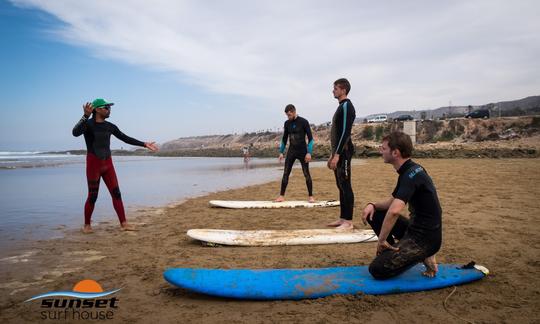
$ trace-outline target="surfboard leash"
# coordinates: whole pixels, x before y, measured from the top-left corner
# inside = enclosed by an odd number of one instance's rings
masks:
[[[465,322],[470,324],[474,324],[474,322],[461,317],[456,314],[455,314],[448,309],[447,302],[452,295],[456,292],[457,288],[457,286],[454,286],[453,289],[443,302],[443,306],[446,311],[451,315]]]

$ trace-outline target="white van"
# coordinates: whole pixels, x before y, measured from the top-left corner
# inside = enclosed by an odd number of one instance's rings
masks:
[[[377,115],[367,120],[369,124],[370,123],[375,123],[386,122],[388,120],[387,115]]]

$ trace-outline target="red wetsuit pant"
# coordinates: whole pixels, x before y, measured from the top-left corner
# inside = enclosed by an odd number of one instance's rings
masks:
[[[88,196],[85,205],[84,214],[85,212],[85,224],[89,225],[91,222],[91,218],[98,195],[100,180],[102,177],[111,195],[114,208],[118,216],[120,222],[123,223],[126,221],[125,213],[117,178],[111,156],[104,160],[99,159],[96,155],[88,152],[87,157],[86,171],[88,186]]]

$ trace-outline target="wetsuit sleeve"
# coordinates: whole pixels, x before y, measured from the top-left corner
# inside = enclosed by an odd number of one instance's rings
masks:
[[[286,121],[284,124],[284,131],[282,139],[280,144],[280,148],[279,150],[282,155],[285,151],[286,145],[288,138],[288,129]]]
[[[401,200],[405,202],[407,204],[414,193],[416,188],[414,180],[409,177],[410,176],[406,176],[400,178],[398,186],[397,186],[392,194],[393,197]]]
[[[338,121],[341,126],[338,130],[339,141],[334,154],[341,154],[343,150],[344,146],[347,142],[351,135],[352,127],[355,117],[355,113],[354,108],[349,101],[345,101],[340,107],[340,111],[338,117]]]
[[[113,127],[112,134],[119,139],[128,144],[144,147],[145,145],[145,143],[136,139],[130,137],[121,132],[117,126],[115,125],[113,125]]]
[[[312,154],[313,150],[314,140],[312,135],[311,128],[309,122],[306,121],[305,126],[305,132],[308,138],[308,144],[307,149],[309,154]]]
[[[83,116],[77,123],[74,127],[72,131],[73,136],[77,137],[81,135],[85,132],[87,128],[87,123],[88,119],[89,118],[84,115]]]

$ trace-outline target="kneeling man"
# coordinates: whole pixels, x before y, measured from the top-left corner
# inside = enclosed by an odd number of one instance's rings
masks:
[[[441,218],[442,212],[436,190],[431,178],[423,167],[410,159],[413,147],[410,137],[402,132],[393,132],[384,138],[380,149],[384,162],[392,165],[399,174],[398,181],[391,198],[375,203],[371,202],[364,208],[362,217],[364,224],[368,222],[378,236],[377,255],[370,265],[369,270],[375,279],[386,279],[398,275],[418,263],[423,262],[426,267],[425,275],[431,277],[436,276],[437,268],[435,254],[440,250],[442,239],[442,228]],[[400,213],[407,203],[409,206],[410,218],[402,217]]]

